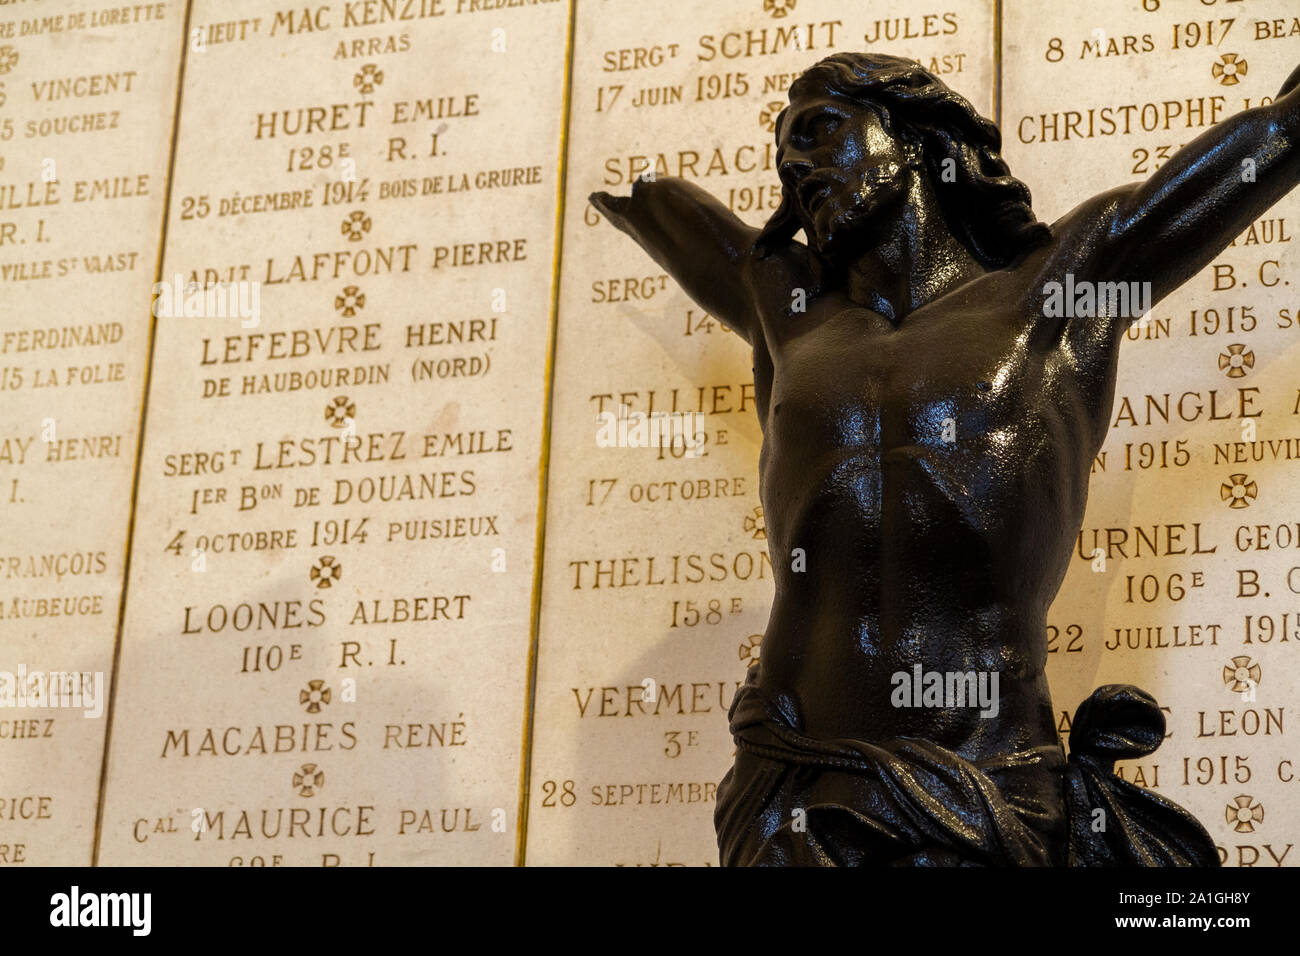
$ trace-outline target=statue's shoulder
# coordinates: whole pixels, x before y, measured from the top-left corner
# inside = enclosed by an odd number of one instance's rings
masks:
[[[998,272],[1005,277],[1014,277],[1008,290],[1013,297],[1019,290],[1037,304],[1045,283],[1062,282],[1069,276],[1074,280],[1104,281],[1117,264],[1116,259],[1121,253],[1127,200],[1133,193],[1133,185],[1126,185],[1089,197],[1050,224],[1048,240],[1025,250],[1012,264]]]
[[[806,245],[792,239],[781,242],[768,244],[756,242],[750,246],[745,265],[746,277],[760,302],[766,302],[771,295],[797,288],[812,290],[818,283],[818,272]]]
[[[1098,262],[1114,249],[1116,242],[1122,238],[1127,224],[1125,220],[1130,201],[1136,189],[1135,184],[1125,184],[1094,195],[1082,201],[1050,225],[1051,238],[1045,246],[1049,254],[1049,260],[1081,263]]]

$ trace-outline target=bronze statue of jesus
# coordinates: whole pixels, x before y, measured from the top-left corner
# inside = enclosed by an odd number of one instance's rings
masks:
[[[715,818],[723,864],[1066,865],[1218,865],[1214,842],[1186,810],[1112,775],[1113,761],[1153,753],[1164,734],[1164,717],[1150,696],[1126,684],[1100,688],[1077,710],[1067,763],[1057,735],[1046,677],[1046,615],[1065,574],[1084,513],[1091,465],[1107,434],[1120,341],[1139,312],[1113,292],[1137,282],[1150,292],[1143,309],[1172,293],[1300,181],[1300,69],[1273,104],[1237,114],[1200,135],[1149,179],[1092,197],[1050,226],[1036,220],[1027,190],[1002,161],[998,128],[918,63],[889,55],[840,53],[819,61],[794,82],[775,129],[782,204],[762,230],[749,227],[705,191],[678,178],[637,181],[629,198],[593,193],[591,200],[616,227],[634,239],[696,302],[752,346],[757,412],[763,435],[760,489],[776,592],[761,651],[730,711],[737,761],[720,786]],[[1047,301],[1063,287],[1098,289],[1098,307],[1065,317]],[[950,697],[954,676],[994,677],[995,706]]]

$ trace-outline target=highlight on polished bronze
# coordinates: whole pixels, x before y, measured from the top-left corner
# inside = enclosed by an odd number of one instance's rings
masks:
[[[1090,467],[1106,436],[1121,341],[1129,326],[1203,267],[1300,181],[1300,69],[1291,75],[1273,104],[1246,110],[1201,133],[1146,180],[1093,195],[1051,225],[1036,220],[1027,187],[1009,173],[997,127],[917,62],[889,55],[838,53],[821,60],[795,80],[775,127],[782,203],[762,229],[751,228],[703,189],[677,178],[642,178],[625,198],[596,192],[591,203],[649,254],[692,299],[751,346],[762,446],[759,481],[776,589],[761,652],[730,707],[736,759],[719,788],[715,819],[721,859],[727,865],[1219,865],[1215,845],[1197,820],[1173,802],[1114,775],[1114,761],[1152,754],[1165,735],[1165,718],[1152,696],[1131,685],[1103,685],[1081,704],[1072,720],[1068,761],[1057,735],[1046,677],[1046,615],[1064,577],[1086,504]]]

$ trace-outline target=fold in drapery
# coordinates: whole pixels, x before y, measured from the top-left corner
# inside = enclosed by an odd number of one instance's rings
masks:
[[[1062,748],[1054,744],[974,763],[935,742],[903,737],[880,742],[816,739],[796,731],[766,701],[758,687],[759,664],[755,663],[733,701],[729,717],[737,748],[736,762],[719,786],[715,822],[723,865],[888,865],[1099,866],[1166,865],[1217,866],[1219,861],[1212,840],[1189,813],[1167,800],[1112,775],[1113,761],[1152,754],[1164,736],[1164,719],[1153,698],[1133,686],[1111,685],[1099,689],[1076,711],[1068,763]]]

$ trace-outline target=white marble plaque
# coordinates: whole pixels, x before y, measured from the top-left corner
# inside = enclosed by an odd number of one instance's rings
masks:
[[[193,7],[194,43],[187,59],[156,343],[101,844],[105,864],[301,865],[508,864],[516,859],[557,201],[568,7],[555,3],[499,8],[456,0],[270,8],[264,3],[200,0]]]
[[[1296,377],[1300,323],[1293,292],[1300,262],[1294,249],[1300,198],[1292,194],[1255,223],[1212,263],[1131,329],[1123,343],[1109,436],[1094,466],[1087,515],[1064,586],[1050,613],[1049,673],[1064,738],[1077,703],[1103,683],[1133,683],[1150,692],[1166,710],[1168,739],[1151,758],[1119,764],[1123,776],[1186,807],[1208,828],[1227,866],[1295,865],[1293,846],[1300,818],[1293,794],[1300,773],[1286,735],[1298,700],[1293,651],[1300,642],[1300,531],[1293,470],[1300,461],[1300,408]],[[1215,122],[1269,101],[1296,65],[1300,23],[1289,0],[1210,4],[1119,0],[1055,7],[1047,18],[1038,3],[1010,0],[1004,4],[1003,150],[1014,174],[1029,183],[1040,219],[1050,223],[1096,192],[1144,180]]]
[[[0,5],[0,409],[0,796],[0,865],[85,865],[91,863],[132,497],[142,393],[148,361],[151,287],[154,281],[166,189],[185,3],[167,2],[114,6],[82,0]]]
[[[665,17],[661,6],[629,2],[578,3],[577,11],[542,604],[526,862],[535,864],[706,865],[718,862],[712,819],[717,784],[733,760],[726,713],[766,625],[773,581],[756,481],[761,436],[754,411],[753,375],[747,348],[695,305],[636,244],[600,219],[585,197],[595,190],[625,195],[641,173],[682,177],[705,188],[751,225],[762,225],[779,203],[773,125],[793,78],[822,57],[841,50],[875,50],[918,58],[988,115],[993,111],[993,3],[941,4],[730,0],[695,9],[691,17]],[[683,440],[666,447],[601,447],[596,415],[634,413],[693,413],[704,439],[698,456],[687,455]]]

